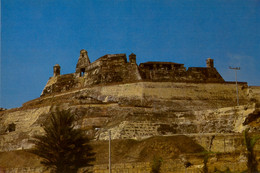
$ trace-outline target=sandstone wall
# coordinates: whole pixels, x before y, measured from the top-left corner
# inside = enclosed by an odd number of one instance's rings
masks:
[[[48,95],[48,94],[64,92],[70,90],[74,88],[78,88],[82,86],[79,83],[80,78],[76,78],[74,73],[71,74],[61,75],[60,75],[53,77],[50,78],[47,83],[44,89],[43,90],[41,95]]]
[[[251,101],[256,101],[257,102],[257,106],[260,107],[260,86],[250,86],[248,92],[249,98],[250,96]]]
[[[102,101],[108,101],[119,102],[119,104],[126,105],[138,106],[167,107],[174,106],[176,111],[181,110],[196,110],[216,108],[232,106],[236,106],[236,87],[234,83],[187,83],[161,82],[138,82],[134,83],[117,84],[102,86],[97,86],[78,90],[83,94],[87,92],[90,96]],[[252,103],[255,99],[258,99],[258,94],[256,93],[249,97],[249,94],[253,92],[248,89],[247,85],[243,83],[238,85],[239,93],[239,100],[241,105],[247,104],[251,98]],[[77,80],[76,85],[82,86],[84,82],[84,78],[78,78],[83,80]],[[49,87],[45,88],[46,92],[48,88],[54,88],[51,81],[56,79],[50,79],[48,86]],[[61,95],[66,95],[66,92],[65,93],[61,93]],[[66,91],[66,87],[62,90]],[[67,88],[70,88],[71,83]],[[58,97],[60,94],[57,94]]]
[[[235,84],[229,83],[223,83],[219,84],[211,83],[206,84],[194,83],[181,83],[165,82],[161,83],[157,82],[137,82],[139,83],[134,83],[108,86],[100,87],[100,94],[109,97],[117,98],[114,100],[119,101],[123,104],[140,104],[136,106],[155,106],[166,107],[173,106],[177,109],[192,110],[199,110],[204,109],[225,107],[232,106],[236,106],[236,88]],[[248,103],[247,86],[241,83],[238,88],[239,88],[239,96],[241,105]],[[138,101],[139,103],[132,101],[134,100]]]
[[[178,82],[201,82],[205,83],[210,82],[221,83],[225,82],[221,75],[218,72],[215,67],[206,67],[208,68],[200,67],[190,67],[187,71],[183,64],[179,64],[168,62],[148,62],[146,63],[141,63],[139,66],[139,70],[143,80],[151,81]]]

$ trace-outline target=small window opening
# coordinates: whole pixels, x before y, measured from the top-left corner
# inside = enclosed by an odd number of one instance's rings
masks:
[[[85,68],[81,68],[80,75],[80,77],[84,76],[85,70]]]
[[[17,124],[12,123],[10,124],[9,124],[6,130],[8,132],[10,132],[15,131],[16,125]]]

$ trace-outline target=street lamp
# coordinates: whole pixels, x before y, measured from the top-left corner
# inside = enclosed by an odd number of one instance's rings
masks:
[[[233,67],[229,66],[229,69],[235,70],[235,74],[236,86],[237,102],[237,106],[239,106],[239,100],[238,91],[237,78],[237,70],[240,70],[240,67],[236,67],[232,68]]]
[[[111,131],[110,130],[108,131],[109,137],[109,173],[111,173]]]

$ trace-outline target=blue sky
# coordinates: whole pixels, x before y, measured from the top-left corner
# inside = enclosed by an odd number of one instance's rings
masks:
[[[260,54],[260,0],[145,0],[64,0],[1,0],[1,100],[0,107],[8,108],[19,107],[26,101],[39,97],[48,79],[52,74],[52,69],[55,64],[61,64],[61,74],[74,73],[80,49],[87,49],[91,62],[106,54],[125,53],[129,56],[132,52],[136,54],[138,63],[149,61],[167,61],[179,63],[184,63],[186,67],[204,67],[206,58],[210,57],[214,59],[216,67],[226,81],[235,81],[234,71],[228,69],[229,66],[242,67],[238,74],[238,80],[248,82],[248,84],[260,86],[259,74]]]

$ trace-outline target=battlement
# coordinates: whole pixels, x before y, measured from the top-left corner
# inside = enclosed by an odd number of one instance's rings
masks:
[[[79,88],[102,84],[117,83],[128,83],[140,81],[165,82],[184,82],[221,83],[225,82],[214,66],[214,60],[209,58],[207,59],[206,64],[207,67],[189,67],[188,70],[184,66],[184,64],[182,64],[171,62],[148,62],[142,63],[138,66],[136,63],[136,55],[132,53],[129,57],[129,61],[128,62],[126,54],[111,54],[105,55],[99,58],[95,61],[91,63],[88,56],[88,52],[83,49],[80,53],[76,67],[75,73],[70,74],[69,77],[61,77],[65,75],[60,75],[60,70],[61,68],[58,64],[53,67],[53,77],[50,78],[42,93],[42,95],[65,91],[70,90],[75,88]]]

